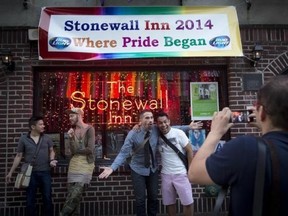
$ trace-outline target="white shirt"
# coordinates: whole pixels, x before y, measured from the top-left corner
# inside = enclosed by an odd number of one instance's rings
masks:
[[[173,149],[168,146],[165,141],[164,142],[160,136],[159,138],[159,151],[161,154],[161,158],[162,168],[161,173],[168,174],[182,174],[187,173],[185,166],[179,157]],[[169,132],[165,135],[166,138],[179,149],[182,153],[186,154],[184,147],[188,144],[190,144],[189,140],[185,133],[182,130],[174,128],[171,128]]]

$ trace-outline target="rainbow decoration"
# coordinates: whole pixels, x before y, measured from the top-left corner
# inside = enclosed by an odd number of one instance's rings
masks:
[[[86,61],[106,59],[114,59],[168,57],[190,57],[239,56],[243,56],[238,20],[236,10],[233,6],[218,6],[210,7],[206,6],[198,7],[179,7],[65,7],[44,7],[41,12],[39,27],[39,60],[71,60]]]

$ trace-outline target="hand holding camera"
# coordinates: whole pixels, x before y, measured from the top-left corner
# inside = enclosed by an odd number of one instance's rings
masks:
[[[254,108],[252,109],[246,110],[242,110],[232,111],[231,119],[230,122],[233,123],[251,123],[255,121],[255,117]]]
[[[233,126],[233,123],[230,122],[231,116],[232,115],[231,111],[227,106],[220,111],[219,112],[215,112],[212,120],[210,133],[212,133],[220,138],[227,132],[229,128]]]

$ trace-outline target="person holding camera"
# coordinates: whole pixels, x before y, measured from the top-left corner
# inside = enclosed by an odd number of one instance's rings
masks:
[[[247,135],[241,136],[226,142],[220,151],[214,152],[217,144],[221,138],[229,129],[234,124],[229,122],[232,116],[231,110],[226,107],[221,111],[214,114],[211,125],[211,129],[204,143],[195,156],[189,168],[188,176],[191,182],[197,184],[217,184],[223,186],[230,186],[230,200],[229,215],[238,216],[252,216],[253,210],[254,187],[256,172],[256,167],[258,156],[258,140],[255,136]],[[267,144],[266,164],[265,169],[266,174],[263,192],[263,215],[276,216],[288,215],[288,209],[286,206],[288,202],[288,124],[288,102],[287,98],[288,92],[288,76],[282,75],[274,78],[260,88],[255,109],[256,122],[262,133],[262,138]],[[272,181],[271,158],[271,150],[267,146],[274,146],[277,160],[279,164],[278,168],[279,172],[279,182]],[[279,188],[276,191],[271,188],[275,185]],[[270,195],[276,192],[277,201],[275,202],[275,196]]]

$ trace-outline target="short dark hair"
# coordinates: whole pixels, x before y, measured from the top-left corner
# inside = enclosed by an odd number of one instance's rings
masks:
[[[34,125],[34,127],[37,123],[39,121],[45,119],[41,116],[32,116],[29,120],[29,128],[32,129],[32,125]]]
[[[153,112],[152,111],[148,109],[146,109],[142,110],[139,114],[139,118],[141,119],[143,117],[144,113],[149,112],[151,112],[153,115]]]
[[[288,102],[287,98],[288,92],[288,76],[286,75],[279,75],[275,77],[274,77],[267,83],[260,88],[258,94],[257,98],[257,102],[258,104],[263,106],[264,110],[266,113],[270,118],[273,125],[273,126],[281,128],[285,130],[288,130],[288,111],[287,113],[288,107]]]
[[[156,115],[156,120],[160,117],[167,117],[169,120],[169,118],[168,114],[162,111],[163,112],[158,112]]]

